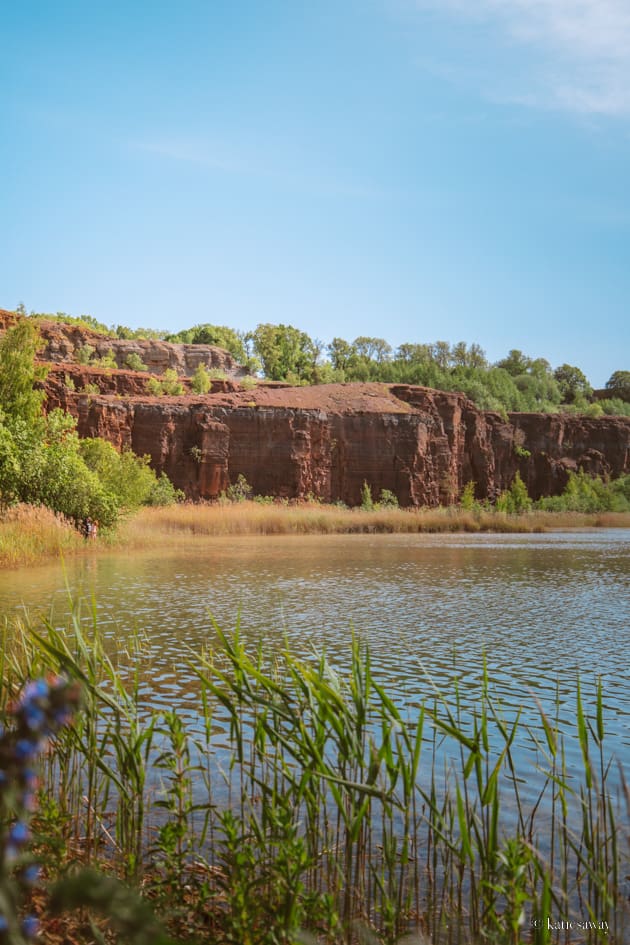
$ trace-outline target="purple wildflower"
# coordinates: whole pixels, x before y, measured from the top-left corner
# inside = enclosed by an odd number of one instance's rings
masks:
[[[28,842],[30,838],[30,831],[27,824],[19,820],[9,831],[9,843],[16,846],[21,846]]]
[[[32,938],[37,934],[39,927],[38,919],[34,916],[26,916],[22,923],[22,931],[27,938]]]
[[[26,885],[31,886],[38,882],[40,875],[40,866],[34,863],[26,866],[21,875],[22,882]]]

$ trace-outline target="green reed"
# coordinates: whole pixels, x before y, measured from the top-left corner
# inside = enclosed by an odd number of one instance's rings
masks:
[[[189,661],[200,682],[195,724],[174,710],[159,712],[141,704],[137,672],[126,676],[109,657],[94,614],[87,621],[77,607],[63,632],[43,620],[36,628],[24,620],[5,626],[1,645],[2,703],[24,678],[48,670],[63,671],[83,683],[85,708],[76,727],[59,737],[43,771],[47,831],[62,835],[65,857],[103,864],[150,890],[169,919],[195,929],[199,940],[272,945],[302,941],[394,943],[413,929],[419,941],[435,943],[623,942],[629,923],[622,879],[628,872],[628,841],[619,823],[624,784],[607,752],[603,684],[597,681],[591,710],[577,685],[575,736],[561,733],[559,692],[553,714],[539,706],[536,726],[529,730],[518,713],[508,718],[484,667],[473,709],[465,709],[460,678],[446,697],[425,678],[423,698],[401,709],[374,676],[368,650],[354,639],[347,672],[336,671],[326,658],[299,660],[287,647],[272,661],[245,646],[240,634],[219,634],[220,646]],[[536,749],[539,794],[527,804],[521,787],[530,774],[516,749],[524,738]],[[569,773],[565,749],[574,736],[583,765]],[[577,932],[555,927],[559,920],[594,924]]]

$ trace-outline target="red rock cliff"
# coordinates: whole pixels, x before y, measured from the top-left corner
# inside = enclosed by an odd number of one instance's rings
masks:
[[[509,486],[518,470],[533,498],[562,492],[570,471],[581,467],[591,474],[614,477],[630,470],[630,418],[606,417],[595,419],[557,414],[511,414],[506,422],[499,414],[480,411],[463,395],[407,385],[353,384],[298,388],[269,384],[242,391],[238,375],[243,373],[228,353],[210,346],[169,345],[163,342],[120,342],[50,321],[41,331],[47,343],[45,357],[53,361],[46,385],[48,410],[59,405],[77,417],[80,436],[101,436],[115,444],[150,456],[154,468],[165,473],[192,498],[214,498],[242,473],[258,494],[303,498],[310,493],[325,500],[359,504],[364,481],[370,484],[374,496],[389,488],[405,506],[455,503],[466,483],[474,480],[478,497],[492,499]],[[218,366],[232,377],[213,383],[212,394],[154,398],[146,395],[147,373],[78,366],[74,357],[78,347],[88,342],[102,355],[113,346],[120,365],[131,349],[158,372],[173,366],[186,381],[200,360],[209,366]],[[12,323],[16,316],[0,310],[0,331]],[[83,387],[96,384],[100,395],[81,393]]]
[[[350,505],[359,503],[362,484],[367,480],[376,496],[383,487],[395,493],[403,505],[435,505],[455,502],[467,481],[476,481],[478,497],[494,498],[509,485],[518,469],[533,498],[563,490],[569,471],[582,467],[594,474],[615,476],[630,470],[630,418],[588,418],[545,414],[511,414],[507,423],[498,414],[479,411],[465,396],[404,385],[355,384],[300,388],[259,387],[251,391],[219,392],[201,397],[123,397],[82,395],[49,383],[49,406],[61,405],[76,416],[81,436],[102,436],[120,447],[127,446],[141,454],[150,454],[154,468],[165,472],[190,498],[214,498],[242,473],[257,493],[291,497],[317,496],[326,501],[342,500]]]

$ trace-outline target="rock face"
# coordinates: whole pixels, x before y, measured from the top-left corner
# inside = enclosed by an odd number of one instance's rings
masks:
[[[192,376],[200,363],[210,370],[223,372],[229,377],[241,377],[248,373],[226,350],[210,345],[173,344],[156,340],[122,340],[105,336],[76,325],[60,323],[53,321],[40,321],[38,326],[45,345],[39,353],[40,361],[77,364],[77,352],[88,344],[93,348],[95,357],[102,358],[111,351],[119,369],[126,369],[126,358],[131,354],[137,354],[151,373],[162,374],[169,368],[174,370],[181,376]],[[10,312],[0,309],[0,332],[15,323],[16,316]]]
[[[164,471],[190,498],[213,499],[242,473],[258,494],[303,498],[310,493],[326,501],[342,500],[350,505],[359,504],[363,482],[368,481],[375,496],[389,488],[404,506],[450,504],[456,501],[467,482],[475,481],[477,497],[493,499],[510,484],[519,470],[532,498],[561,492],[571,471],[583,466],[589,473],[612,477],[630,471],[630,418],[587,418],[544,414],[512,414],[506,423],[498,414],[480,411],[462,395],[403,385],[353,384],[303,388],[259,387],[252,391],[224,392],[201,396],[159,398],[94,396],[49,388],[49,406],[63,406],[77,417],[80,436],[102,436],[120,448],[129,447],[141,454],[149,454],[156,470]]]
[[[481,411],[463,395],[409,385],[339,384],[295,388],[277,384],[262,384],[244,391],[238,377],[244,373],[226,351],[210,346],[176,345],[159,342],[119,342],[72,326],[49,322],[41,328],[48,345],[43,356],[52,366],[46,382],[47,408],[62,407],[77,418],[80,436],[101,436],[118,447],[149,455],[154,469],[165,472],[192,499],[214,499],[243,473],[257,494],[303,499],[310,494],[325,500],[359,504],[364,481],[371,486],[374,497],[387,488],[406,506],[449,504],[457,501],[466,483],[475,481],[477,498],[496,499],[519,471],[533,499],[562,492],[570,472],[581,468],[594,475],[615,477],[630,470],[630,418],[513,413],[506,420],[496,413]],[[112,347],[119,364],[134,350],[155,373],[174,367],[189,392],[183,397],[151,397],[146,394],[147,373],[77,365],[76,349],[90,343],[101,357]],[[214,381],[208,396],[191,395],[188,379],[200,362],[226,372],[228,379]],[[0,331],[15,322],[15,315],[0,310]],[[96,385],[99,395],[85,392]]]

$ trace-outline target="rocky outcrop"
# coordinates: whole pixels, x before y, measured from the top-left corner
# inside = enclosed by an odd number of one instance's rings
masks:
[[[165,473],[191,498],[213,499],[242,473],[258,494],[300,498],[311,494],[327,501],[342,500],[351,505],[358,504],[364,480],[368,482],[376,496],[382,488],[391,490],[405,506],[455,503],[466,483],[474,480],[478,497],[494,499],[520,472],[533,498],[562,491],[571,471],[581,467],[594,474],[613,477],[630,470],[630,418],[588,418],[545,414],[511,414],[507,421],[495,413],[481,412],[463,395],[404,385],[352,384],[303,388],[259,387],[252,391],[218,392],[211,395],[163,398],[92,396],[65,390],[62,400],[49,388],[49,406],[62,405],[76,416],[81,436],[102,436],[117,445],[151,456],[152,466]]]
[[[192,376],[200,363],[210,370],[223,373],[229,377],[241,377],[247,374],[247,370],[237,363],[230,353],[216,346],[167,343],[159,340],[124,340],[103,335],[80,326],[53,321],[38,320],[38,326],[44,343],[38,357],[45,362],[76,364],[78,352],[87,345],[94,349],[94,357],[103,358],[111,352],[118,368],[122,370],[129,370],[125,361],[131,353],[137,355],[146,366],[150,373],[162,374],[168,369],[173,369],[181,376]],[[0,332],[15,323],[16,314],[0,309]]]
[[[116,341],[73,326],[50,322],[41,327],[51,368],[45,384],[48,410],[59,406],[76,416],[80,436],[102,436],[118,447],[149,455],[154,469],[165,472],[192,499],[214,499],[243,473],[256,493],[299,499],[311,494],[327,501],[342,500],[351,506],[360,503],[362,484],[367,481],[376,497],[383,488],[392,491],[404,506],[450,504],[457,501],[466,483],[474,481],[478,498],[496,499],[519,471],[533,499],[562,492],[570,472],[582,468],[590,474],[615,477],[630,470],[630,418],[513,413],[506,417],[480,410],[463,395],[409,385],[338,384],[296,388],[281,384],[260,384],[251,390],[243,390],[238,375],[244,373],[227,352],[208,346]],[[102,357],[111,347],[120,365],[132,350],[157,374],[172,366],[188,389],[185,397],[151,397],[146,394],[147,373],[77,365],[76,349],[90,343]],[[213,382],[212,392],[205,396],[192,395],[188,379],[200,361],[231,376]],[[0,311],[0,331],[16,321],[14,314]]]

